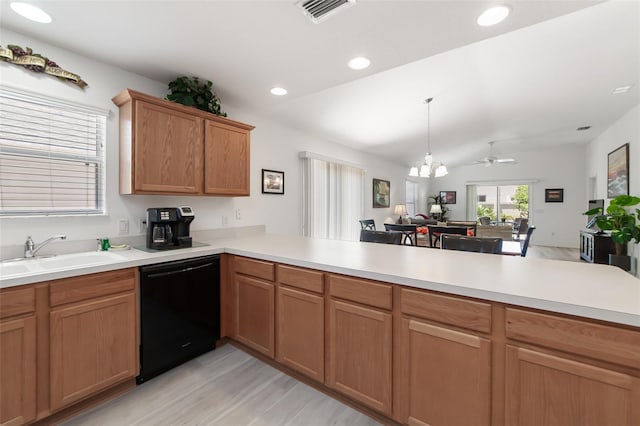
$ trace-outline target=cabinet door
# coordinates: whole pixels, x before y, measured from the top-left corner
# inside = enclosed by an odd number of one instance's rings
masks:
[[[134,191],[139,192],[198,194],[202,192],[202,157],[203,119],[153,104],[140,101],[136,101],[135,106],[133,159],[134,163]]]
[[[403,366],[401,370],[403,375],[400,386],[403,422],[412,425],[444,426],[449,425],[490,425],[491,388],[490,384],[491,368],[491,345],[489,340],[473,335],[433,325],[413,319],[402,319],[401,349]]]
[[[4,426],[24,424],[34,419],[36,412],[36,319],[34,315],[26,318],[7,321],[0,323],[0,425]]]
[[[286,365],[320,382],[324,382],[324,300],[322,296],[286,288],[279,286],[278,290],[277,351],[277,361]]]
[[[123,295],[99,299],[55,310],[50,313],[51,393],[51,408],[55,410],[120,381],[137,375],[136,316],[135,297],[132,293]]]
[[[205,186],[204,190],[206,194],[229,195],[249,195],[250,133],[246,130],[211,121],[205,121],[205,172]]]
[[[237,274],[234,282],[236,286],[235,323],[235,336],[238,341],[272,358],[274,357],[274,326],[275,284],[266,281]]]
[[[506,424],[513,426],[597,426],[606,425],[629,426],[640,425],[640,379],[630,375],[535,351],[507,345],[506,360]]]
[[[330,299],[329,304],[328,358],[327,375],[327,385],[366,405],[383,413],[390,414],[391,410],[392,370],[392,315],[379,310]]]

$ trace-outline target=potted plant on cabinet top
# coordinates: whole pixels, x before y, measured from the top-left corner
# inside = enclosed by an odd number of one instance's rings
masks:
[[[198,77],[189,78],[185,76],[177,78],[169,83],[168,87],[171,93],[167,96],[167,100],[179,103],[183,105],[192,107],[221,116],[225,117],[228,115],[221,110],[220,100],[213,91],[213,86],[211,80],[201,84]]]
[[[640,197],[625,195],[620,195],[612,199],[605,212],[599,207],[588,211],[583,214],[588,215],[601,215],[595,219],[597,226],[603,231],[610,231],[612,240],[615,244],[615,254],[609,254],[609,263],[615,265],[619,266],[628,271],[630,268],[630,257],[623,255],[625,246],[630,242],[640,243],[640,225],[636,223],[636,219],[640,220],[640,209],[635,209],[635,214],[630,208],[640,203]]]

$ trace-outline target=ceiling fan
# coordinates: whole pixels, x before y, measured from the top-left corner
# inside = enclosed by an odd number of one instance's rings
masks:
[[[514,164],[518,162],[512,158],[499,158],[493,155],[493,145],[496,141],[488,142],[490,148],[488,156],[483,158],[483,159],[472,162],[471,164],[485,164],[485,167],[489,167],[495,164]]]

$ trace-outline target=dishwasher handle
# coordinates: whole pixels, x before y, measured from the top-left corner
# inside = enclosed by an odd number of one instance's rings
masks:
[[[192,271],[210,267],[214,265],[213,263],[207,263],[200,265],[191,267],[183,268],[178,270],[166,271],[168,272],[155,273],[147,275],[147,278],[154,278],[168,276]]]

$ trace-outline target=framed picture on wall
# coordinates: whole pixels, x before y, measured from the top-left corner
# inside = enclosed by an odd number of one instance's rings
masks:
[[[374,178],[373,179],[373,208],[388,208],[390,205],[390,181]]]
[[[608,154],[607,161],[607,198],[613,198],[619,195],[629,195],[629,143],[626,143]]]
[[[272,170],[262,169],[262,193],[267,194],[284,194],[284,171],[276,171]]]
[[[562,203],[563,201],[563,195],[564,189],[554,188],[552,189],[545,189],[545,202],[552,203],[550,202],[555,202]]]
[[[440,191],[440,196],[443,203],[450,204],[456,204],[456,191]]]

